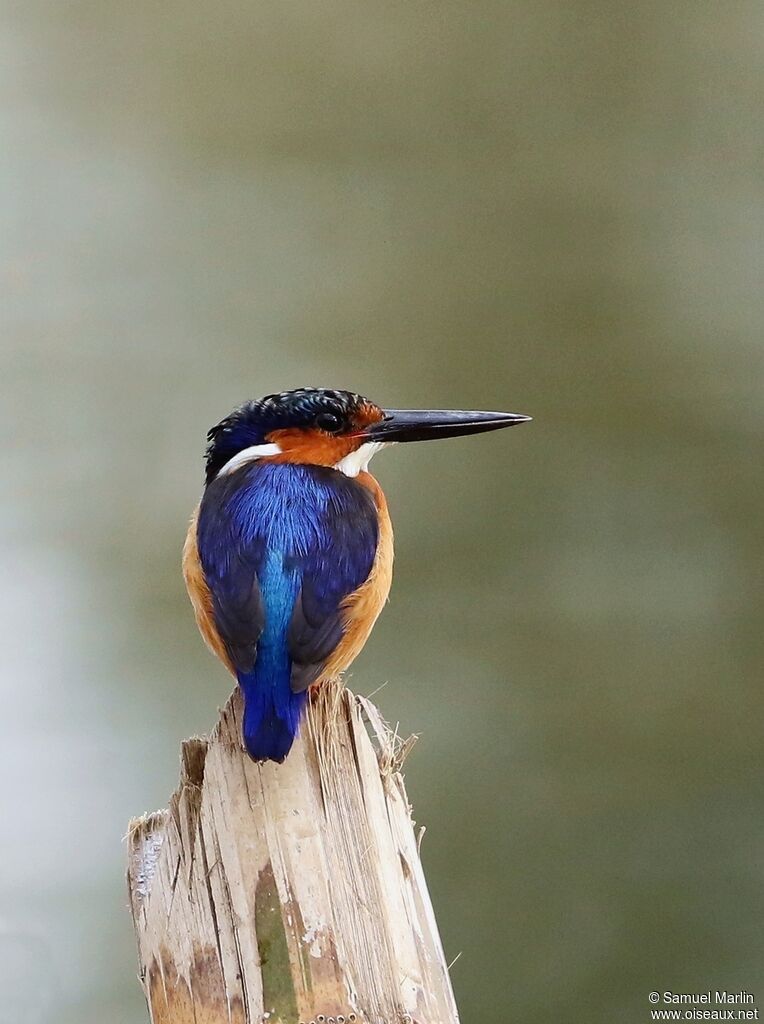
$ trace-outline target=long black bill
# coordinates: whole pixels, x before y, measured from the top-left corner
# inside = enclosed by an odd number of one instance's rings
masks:
[[[369,440],[386,443],[418,441],[459,436],[505,428],[531,420],[531,416],[502,412],[443,410],[385,410],[385,419],[373,424],[363,433]]]

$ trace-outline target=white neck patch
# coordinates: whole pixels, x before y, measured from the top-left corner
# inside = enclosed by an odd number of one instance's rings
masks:
[[[252,462],[264,457],[281,454],[282,450],[277,444],[270,443],[251,446],[239,452],[228,461],[221,469],[218,473],[217,477],[227,475],[247,463]]]
[[[333,466],[334,469],[342,472],[349,477],[356,477],[359,473],[367,470],[370,460],[375,454],[386,446],[383,442],[366,442],[360,446],[357,450],[347,455]]]

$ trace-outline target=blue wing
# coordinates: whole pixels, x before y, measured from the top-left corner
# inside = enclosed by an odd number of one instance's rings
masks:
[[[343,636],[342,601],[365,582],[373,566],[378,540],[378,519],[373,497],[362,485],[330,469],[315,466],[257,463],[216,479],[208,486],[201,504],[197,532],[200,560],[211,595],[215,622],[245,694],[244,740],[253,758],[282,760],[294,739],[308,685],[320,676],[324,664]]]

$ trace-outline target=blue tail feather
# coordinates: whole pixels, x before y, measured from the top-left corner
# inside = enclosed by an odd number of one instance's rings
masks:
[[[287,634],[299,580],[294,572],[285,570],[283,552],[277,546],[267,553],[260,575],[260,583],[266,615],[264,628],[258,642],[255,663],[250,671],[237,673],[244,697],[243,737],[245,746],[251,757],[258,761],[270,760],[282,762],[291,748],[297,733],[306,697],[306,693],[293,693],[291,686],[291,660],[288,649]]]
[[[297,733],[307,693],[292,693],[288,674],[263,679],[256,669],[250,674],[239,674],[238,678],[244,697],[243,738],[245,747],[252,758],[257,761],[272,760],[281,763],[290,751]]]

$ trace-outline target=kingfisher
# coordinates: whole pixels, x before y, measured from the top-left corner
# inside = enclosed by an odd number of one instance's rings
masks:
[[[346,670],[364,646],[389,594],[393,564],[393,532],[384,493],[368,469],[372,455],[392,444],[458,436],[509,427],[530,420],[528,416],[506,412],[384,409],[359,394],[341,390],[302,388],[243,403],[208,432],[204,494],[191,519],[183,553],[183,573],[199,630],[207,645],[237,680],[244,697],[243,744],[252,760],[283,762],[292,746],[309,693]]]

